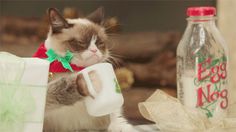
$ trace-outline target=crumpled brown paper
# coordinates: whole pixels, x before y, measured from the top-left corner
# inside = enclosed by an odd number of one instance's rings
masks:
[[[181,104],[178,99],[168,95],[164,92],[160,90],[156,90],[156,92],[149,97],[145,102],[139,103],[139,109],[143,117],[156,123],[157,127],[163,132],[236,132],[236,115],[231,118],[226,118],[213,123],[205,116],[205,114],[198,110],[186,107]],[[235,107],[236,109],[236,103],[232,108]]]

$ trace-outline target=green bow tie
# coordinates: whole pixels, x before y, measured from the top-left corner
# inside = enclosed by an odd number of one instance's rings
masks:
[[[71,70],[69,71],[73,72],[73,70],[71,66],[70,67],[70,62],[73,57],[73,55],[68,49],[65,56],[63,57],[55,53],[56,52],[52,49],[49,49],[46,53],[47,57],[48,56],[47,60],[51,63],[56,60],[57,60],[62,63],[63,67],[66,69]]]

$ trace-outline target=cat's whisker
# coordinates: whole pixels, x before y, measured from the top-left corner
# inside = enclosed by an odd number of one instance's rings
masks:
[[[115,24],[117,25],[112,25],[105,27],[105,30],[112,29],[110,28],[116,27],[120,27],[124,25],[121,24]]]
[[[108,59],[110,60],[108,61],[112,61],[115,67],[116,68],[121,67],[121,65],[120,60],[114,57],[110,56]]]
[[[107,33],[108,36],[120,36],[120,34],[116,33]]]
[[[109,60],[104,61],[112,64],[113,64],[113,62]]]
[[[104,61],[110,63],[115,67],[116,67],[116,65],[113,60],[107,59]]]
[[[109,57],[104,60],[111,63],[113,63],[113,60]]]
[[[120,35],[120,33],[117,33],[113,32],[111,33],[107,33],[107,35]]]
[[[114,59],[121,59],[126,58],[124,56],[116,54],[111,52],[111,53],[108,55]]]
[[[124,56],[112,53],[110,53],[111,56],[124,59],[126,57]]]
[[[108,49],[108,54],[113,57],[120,58],[118,59],[122,59],[127,58],[125,56],[114,53],[112,49]]]

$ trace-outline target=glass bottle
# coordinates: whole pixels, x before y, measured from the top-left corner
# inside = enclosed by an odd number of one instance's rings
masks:
[[[179,44],[177,50],[177,95],[182,104],[189,107],[196,108],[204,112],[208,118],[212,119],[216,119],[223,118],[227,115],[228,99],[228,92],[227,88],[228,78],[228,50],[226,45],[215,24],[216,16],[215,18],[216,10],[214,7],[191,7],[187,9],[187,15],[189,16],[187,19],[188,23],[187,27]]]

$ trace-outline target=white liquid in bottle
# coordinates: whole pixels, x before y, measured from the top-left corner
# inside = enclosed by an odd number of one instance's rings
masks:
[[[197,92],[196,94],[197,89],[195,87],[194,82],[194,78],[192,77],[188,77],[184,76],[180,79],[182,79],[183,85],[183,104],[185,104],[187,106],[192,107],[196,107],[197,101]]]

